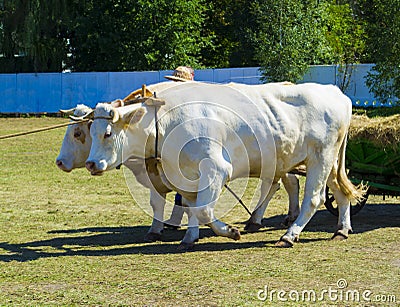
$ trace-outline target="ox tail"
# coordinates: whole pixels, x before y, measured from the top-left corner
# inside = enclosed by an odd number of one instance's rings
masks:
[[[339,151],[338,162],[338,169],[337,178],[340,189],[350,200],[352,202],[359,202],[363,200],[367,189],[366,185],[361,184],[357,186],[353,185],[353,184],[348,178],[345,167],[345,154],[347,142],[347,133],[343,140]]]

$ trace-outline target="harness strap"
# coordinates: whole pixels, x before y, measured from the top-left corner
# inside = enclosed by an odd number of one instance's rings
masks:
[[[111,120],[114,118],[110,116],[97,116],[93,118],[93,120],[98,119],[102,119]]]

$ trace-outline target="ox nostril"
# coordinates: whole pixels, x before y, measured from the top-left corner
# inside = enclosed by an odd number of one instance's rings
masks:
[[[85,165],[86,165],[86,168],[90,171],[92,171],[94,169],[95,165],[95,163],[91,161],[87,161]]]
[[[59,167],[61,167],[63,164],[62,160],[56,160],[56,165]]]

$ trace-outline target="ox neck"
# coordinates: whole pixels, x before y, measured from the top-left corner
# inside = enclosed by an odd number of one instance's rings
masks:
[[[139,131],[143,131],[142,140],[145,143],[140,145],[144,146],[144,150],[137,155],[133,154],[134,155],[129,156],[136,159],[141,159],[146,161],[149,160],[154,160],[160,162],[161,160],[159,144],[160,135],[162,137],[160,133],[160,125],[157,112],[158,112],[159,108],[158,106],[149,106],[148,109],[148,116],[153,118],[148,121],[150,125],[143,125],[139,122]],[[136,147],[133,143],[131,146]]]

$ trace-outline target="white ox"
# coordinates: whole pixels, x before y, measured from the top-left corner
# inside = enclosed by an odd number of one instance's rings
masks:
[[[92,140],[90,134],[90,129],[91,121],[68,126],[62,144],[59,155],[56,160],[57,166],[64,171],[69,172],[76,168],[84,167],[86,159],[88,158]],[[129,159],[123,163],[132,171],[138,182],[145,187],[150,189],[150,202],[153,208],[154,217],[152,225],[145,237],[145,241],[154,241],[160,239],[162,228],[159,217],[163,215],[163,211],[166,193],[170,191],[162,182],[159,176],[147,172],[147,167],[143,160],[133,159]],[[298,192],[299,188],[296,176],[288,174],[282,178],[283,183],[289,195],[289,211],[284,221],[287,224],[293,221],[297,217],[299,210]],[[257,231],[261,226],[261,222],[266,206],[254,212],[247,224],[245,229],[249,231]],[[65,113],[72,115],[77,118],[85,118],[94,111],[91,108],[81,104]],[[174,225],[179,225],[182,217],[182,208],[174,206],[170,220],[165,222]],[[157,86],[148,86],[148,90],[161,92],[162,90],[176,85],[176,83],[168,82],[157,84]],[[118,100],[110,104],[114,107],[120,107],[121,101]],[[230,84],[230,86],[235,86],[235,84]]]
[[[69,172],[76,168],[80,168],[85,167],[85,163],[89,155],[92,139],[90,135],[90,127],[92,122],[88,121],[75,124],[68,127],[65,134],[59,154],[56,160],[56,165],[65,172]],[[137,181],[145,187],[150,189],[150,203],[153,208],[154,212],[152,225],[149,230],[144,239],[149,242],[160,240],[164,224],[159,216],[159,208],[163,208],[166,202],[165,198],[167,193],[171,191],[162,182],[159,176],[147,173],[146,161],[134,159],[130,159],[124,162],[125,166],[132,171]],[[78,104],[75,108],[63,112],[69,115],[73,115],[76,118],[85,118],[93,112],[91,108],[82,104]],[[183,213],[182,207],[174,206],[170,219],[166,223],[173,225],[179,225],[181,221]],[[155,87],[148,87],[149,90],[159,91],[177,85],[173,82],[165,82]],[[110,104],[113,107],[120,107],[122,103],[120,99]]]
[[[159,135],[158,133],[160,158],[157,169],[165,185],[181,194],[189,208],[189,225],[208,224],[216,234],[236,239],[241,238],[238,230],[214,218],[213,207],[218,198],[225,183],[240,177],[257,177],[262,180],[261,193],[258,207],[265,206],[270,194],[274,192],[280,178],[300,164],[306,164],[307,170],[304,197],[299,216],[276,245],[282,247],[289,247],[298,239],[301,232],[325,199],[325,185],[331,189],[338,203],[339,215],[337,227],[334,238],[341,239],[346,238],[351,230],[350,213],[350,200],[362,198],[362,191],[353,186],[347,177],[344,164],[345,158],[346,139],[351,117],[351,101],[336,86],[313,84],[290,85],[272,84],[253,86],[242,85],[234,89],[227,86],[188,82],[164,91],[158,96],[167,103],[158,110]],[[86,166],[93,176],[116,167],[131,156],[146,158],[155,156],[155,136],[154,121],[155,107],[148,104],[133,105],[116,109],[107,104],[99,104],[96,108],[91,129],[92,145]],[[185,234],[181,244],[192,244],[199,238],[198,227],[191,227]]]

